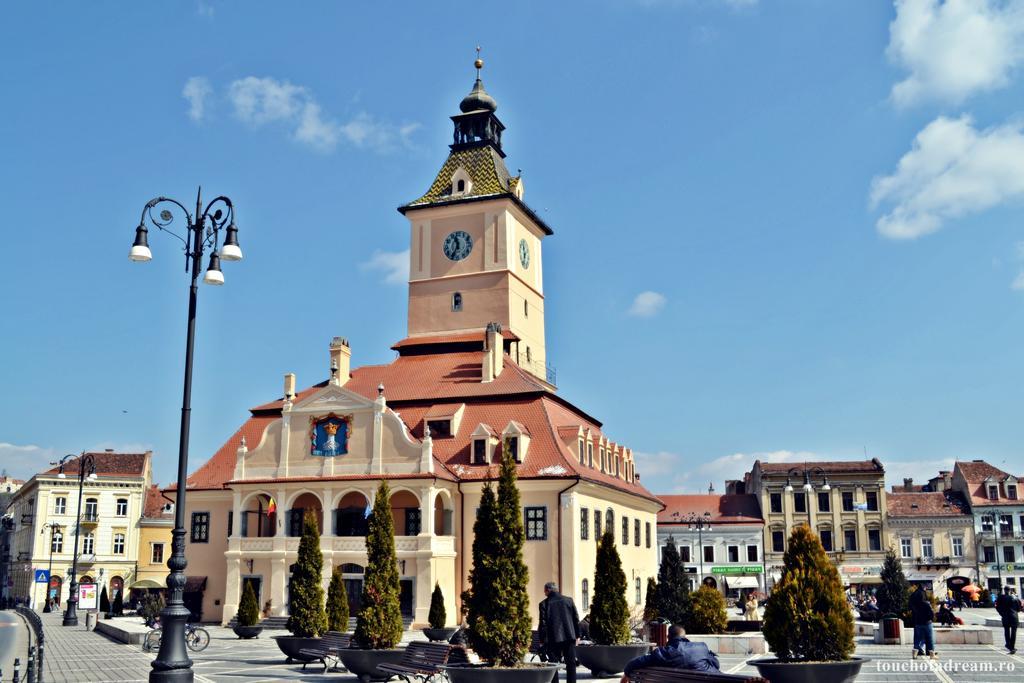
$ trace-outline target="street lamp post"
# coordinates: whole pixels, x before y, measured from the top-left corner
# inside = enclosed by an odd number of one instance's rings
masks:
[[[150,261],[152,256],[148,243],[147,221],[161,231],[167,232],[182,241],[186,258],[185,269],[190,276],[186,347],[177,472],[174,530],[172,534],[172,553],[167,563],[170,572],[167,579],[168,601],[160,616],[163,634],[157,658],[153,661],[149,679],[151,683],[190,682],[195,679],[185,645],[185,630],[189,613],[182,600],[186,581],[185,530],[184,523],[187,476],[191,393],[198,279],[205,249],[210,249],[210,257],[203,281],[211,285],[222,285],[224,280],[219,261],[241,261],[242,253],[238,242],[232,201],[224,196],[218,196],[203,207],[201,188],[197,194],[194,216],[182,203],[167,197],[155,197],[144,206],[129,257],[134,262]],[[185,215],[185,237],[168,229],[175,217],[171,210],[175,207]],[[153,209],[162,203],[169,206],[154,216]],[[220,230],[225,230],[224,242],[219,244]]]
[[[697,585],[698,589],[702,585],[703,573],[703,552],[702,533],[704,529],[711,530],[710,520],[711,516],[710,512],[706,511],[702,516],[694,512],[690,512],[686,521],[688,529],[696,528],[698,532],[699,570]]]
[[[77,609],[78,598],[77,565],[80,530],[83,517],[82,506],[82,498],[85,479],[97,480],[95,458],[91,453],[84,453],[80,455],[70,454],[65,456],[57,463],[59,466],[58,479],[66,479],[65,466],[70,459],[77,459],[79,485],[78,490],[78,513],[76,519],[73,558],[69,586],[69,595],[62,622],[63,626],[78,626]]]
[[[1002,591],[1003,583],[1001,572],[1001,564],[999,547],[1000,525],[1000,520],[1003,514],[1002,510],[991,510],[990,513],[993,518],[993,538],[995,546],[995,557],[998,581],[998,587],[997,592]]]
[[[808,526],[813,530],[813,525],[811,509],[811,501],[810,496],[814,489],[810,478],[815,475],[820,475],[823,482],[821,490],[827,492],[831,489],[826,473],[821,467],[814,466],[809,468],[793,467],[787,474],[787,481],[785,489],[786,493],[793,493],[794,489],[791,478],[796,477],[802,477],[804,482],[802,486],[805,498],[805,505],[808,518]]]
[[[63,542],[63,538],[62,525],[54,522],[48,522],[42,526],[43,531],[50,529],[50,546],[48,568],[46,589],[44,599],[44,607],[43,612],[48,613],[52,612],[50,597],[50,587],[52,580],[52,567],[53,561],[54,539],[55,533],[61,533]]]

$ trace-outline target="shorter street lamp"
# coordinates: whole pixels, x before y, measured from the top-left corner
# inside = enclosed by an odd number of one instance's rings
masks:
[[[993,530],[993,537],[995,549],[995,557],[998,582],[999,582],[997,592],[1002,591],[1003,583],[1001,571],[1001,564],[999,548],[1000,527],[1001,525],[1000,521],[1005,512],[996,509],[988,512],[992,516]]]
[[[821,467],[814,466],[809,468],[794,467],[787,474],[787,481],[785,489],[786,493],[793,493],[794,489],[791,479],[794,477],[803,477],[804,482],[802,486],[805,498],[805,506],[808,517],[808,527],[812,526],[810,494],[813,492],[814,488],[811,482],[812,475],[820,475],[823,482],[821,488],[822,491],[827,492],[831,489],[826,473]]]
[[[701,515],[691,511],[686,519],[688,529],[696,528],[698,532],[699,570],[697,584],[698,588],[702,584],[703,574],[703,558],[704,554],[703,550],[702,535],[703,530],[711,530],[711,526],[710,522],[711,516],[710,512],[706,511]]]
[[[48,522],[41,527],[44,533],[46,529],[50,529],[50,547],[48,568],[47,581],[44,600],[45,602],[43,612],[48,613],[52,612],[50,596],[50,588],[52,580],[52,571],[55,534],[60,534],[63,543],[63,525],[53,522]]]
[[[63,626],[78,626],[77,611],[78,593],[77,574],[78,544],[83,516],[82,511],[82,497],[85,480],[93,481],[97,480],[95,460],[94,456],[88,453],[84,453],[80,456],[73,454],[65,455],[59,462],[59,471],[57,477],[66,480],[65,465],[69,460],[77,458],[79,484],[78,499],[78,513],[75,528],[75,537],[73,549],[73,562],[70,576],[69,595],[62,623]]]

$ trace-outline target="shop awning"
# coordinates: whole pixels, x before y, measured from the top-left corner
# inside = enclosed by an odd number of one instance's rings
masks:
[[[162,584],[152,579],[143,579],[133,583],[129,587],[129,589],[157,589],[166,587]]]
[[[206,587],[207,577],[203,576],[202,577],[188,576],[186,582],[184,592],[188,593],[191,592],[200,592],[204,591]]]
[[[851,576],[843,583],[860,585],[871,584],[882,584],[881,576],[871,575],[866,575],[864,576]]]
[[[730,576],[726,578],[727,586],[732,589],[758,588],[758,582],[756,577],[750,576]]]

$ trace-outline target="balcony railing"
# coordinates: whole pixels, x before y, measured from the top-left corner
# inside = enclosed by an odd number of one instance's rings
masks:
[[[948,566],[952,564],[952,558],[949,556],[936,556],[926,557],[920,556],[915,559],[915,564],[926,566]]]
[[[82,523],[87,524],[95,524],[99,522],[99,514],[95,511],[86,510],[82,515],[81,518]]]
[[[94,564],[96,561],[96,553],[83,553],[78,556],[78,562],[81,564]]]

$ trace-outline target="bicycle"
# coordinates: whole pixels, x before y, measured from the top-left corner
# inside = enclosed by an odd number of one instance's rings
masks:
[[[194,652],[200,652],[206,649],[210,641],[209,633],[203,627],[198,627],[193,624],[186,624],[185,641],[187,648]],[[157,627],[147,633],[143,643],[143,650],[149,652],[159,649],[162,635],[162,628]]]

